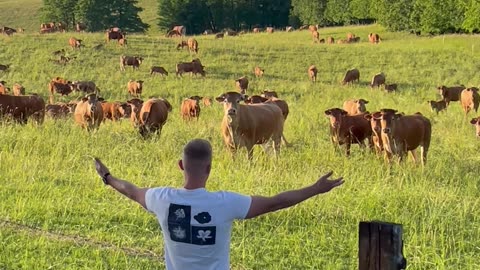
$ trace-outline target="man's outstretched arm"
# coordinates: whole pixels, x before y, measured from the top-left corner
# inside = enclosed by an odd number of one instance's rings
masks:
[[[95,164],[97,172],[104,180],[105,184],[107,184],[111,186],[119,192],[134,201],[135,201],[141,205],[147,210],[145,199],[145,195],[148,189],[149,188],[140,188],[135,185],[124,180],[119,179],[111,175],[107,167],[97,158],[95,158]]]
[[[330,172],[323,176],[314,184],[301,189],[283,192],[271,197],[256,196],[252,196],[252,200],[246,219],[253,218],[263,214],[290,207],[299,203],[307,199],[320,194],[328,192],[334,188],[343,184],[344,182],[342,177],[332,180],[327,179],[334,173]]]

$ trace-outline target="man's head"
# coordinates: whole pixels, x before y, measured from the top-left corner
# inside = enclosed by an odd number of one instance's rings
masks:
[[[181,169],[185,171],[186,174],[191,175],[191,177],[197,177],[201,178],[209,175],[211,167],[212,155],[212,148],[210,144],[207,140],[199,139],[194,139],[189,142],[183,149],[183,155],[182,159],[179,164]]]

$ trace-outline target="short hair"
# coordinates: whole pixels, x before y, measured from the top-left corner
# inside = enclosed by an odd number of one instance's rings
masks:
[[[208,161],[212,159],[212,149],[211,145],[208,140],[200,139],[196,139],[192,140],[184,147],[183,152],[184,158],[193,161]]]

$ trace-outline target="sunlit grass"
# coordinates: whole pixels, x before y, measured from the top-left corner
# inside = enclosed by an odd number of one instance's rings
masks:
[[[177,162],[184,144],[194,137],[207,138],[212,142],[215,157],[208,189],[213,190],[229,190],[247,194],[272,195],[287,189],[298,188],[311,183],[330,169],[345,177],[346,183],[339,189],[289,209],[253,220],[235,223],[232,236],[231,259],[233,269],[357,269],[358,221],[379,220],[402,223],[404,227],[405,253],[410,269],[479,269],[480,232],[478,142],[458,103],[453,103],[446,113],[434,115],[425,101],[438,99],[435,87],[441,84],[479,85],[480,38],[473,36],[451,36],[432,38],[419,38],[405,34],[387,33],[377,26],[321,29],[321,37],[343,38],[350,31],[362,37],[363,43],[347,45],[314,45],[307,30],[302,32],[248,35],[217,40],[210,36],[197,36],[201,49],[198,56],[175,50],[176,39],[166,39],[155,36],[130,35],[128,48],[120,48],[113,42],[100,51],[93,51],[91,47],[104,41],[103,34],[61,34],[0,37],[0,63],[12,63],[11,71],[0,74],[0,80],[23,83],[29,93],[35,92],[47,97],[47,83],[52,77],[61,76],[71,80],[94,80],[107,100],[124,100],[128,98],[126,84],[129,79],[144,79],[144,97],[159,96],[168,99],[175,106],[160,137],[144,141],[128,121],[102,124],[98,132],[89,135],[74,123],[73,119],[55,121],[48,119],[43,126],[1,125],[0,130],[0,198],[2,202],[0,209],[0,269],[147,269],[162,268],[162,237],[156,218],[101,183],[95,172],[91,157],[98,156],[109,166],[113,174],[141,186],[181,186],[182,178]],[[389,167],[380,158],[353,145],[351,157],[347,158],[330,144],[325,109],[342,106],[349,97],[369,99],[368,109],[393,108],[408,114],[420,111],[433,122],[433,134],[428,163],[424,169],[409,161]],[[182,98],[196,94],[213,97],[234,89],[234,79],[243,75],[250,77],[250,93],[256,93],[268,88],[276,91],[289,103],[291,112],[285,124],[285,136],[294,144],[276,159],[255,148],[253,163],[246,162],[246,152],[242,150],[234,163],[224,146],[219,132],[223,111],[219,103],[203,109],[199,121],[184,122],[179,115]],[[206,78],[185,76],[179,79],[174,76],[175,64],[199,56],[207,72]],[[386,74],[387,82],[399,84],[399,93],[387,94],[367,87],[372,75],[381,71]],[[119,71],[119,58],[121,54],[142,56],[146,59],[138,71]],[[348,68],[360,69],[362,84],[343,88],[339,83]],[[54,58],[51,52],[63,48],[77,59],[67,66],[56,66],[47,60]],[[171,74],[167,78],[151,77],[148,73],[151,65],[164,66]],[[75,52],[67,47],[68,38],[73,35],[84,40],[86,47]],[[306,71],[314,63],[319,69],[318,84],[309,83]],[[369,32],[379,32],[384,42],[378,45],[365,43]],[[253,78],[253,69],[257,64],[265,69],[265,78]],[[142,256],[149,250],[154,256]]]

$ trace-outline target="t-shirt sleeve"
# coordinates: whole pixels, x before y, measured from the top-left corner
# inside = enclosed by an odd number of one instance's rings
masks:
[[[225,204],[228,209],[228,213],[230,213],[232,219],[245,219],[245,218],[249,211],[252,199],[251,196],[248,196],[236,193],[231,192],[227,192],[226,199],[227,199],[227,203]]]
[[[162,200],[163,199],[163,195],[165,191],[165,188],[159,187],[161,188],[152,188],[148,189],[145,195],[145,199],[146,209],[150,212],[155,213],[156,208]]]

